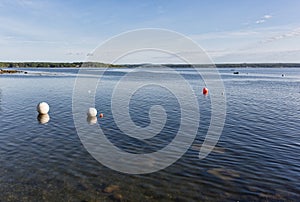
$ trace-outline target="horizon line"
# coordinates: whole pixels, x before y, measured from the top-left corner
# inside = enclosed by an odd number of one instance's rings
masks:
[[[192,63],[188,64],[190,63],[123,63],[115,64],[102,62],[82,61],[75,61],[71,62],[63,61],[0,61],[0,63],[10,63],[14,64],[23,63],[39,63],[58,64],[72,64],[83,63],[81,64],[88,63],[94,63],[112,65],[224,65],[228,64],[241,65],[245,65],[250,64],[248,65],[259,64],[300,64],[300,62],[228,62],[208,63],[197,63],[199,64]]]

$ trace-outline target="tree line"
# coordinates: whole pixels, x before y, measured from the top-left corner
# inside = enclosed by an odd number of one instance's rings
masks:
[[[0,68],[44,68],[42,67],[51,68],[65,68],[69,67],[73,68],[78,67],[120,67],[120,65],[107,64],[103,63],[93,62],[71,62],[73,63],[65,62],[0,62]]]
[[[0,62],[0,68],[44,68],[42,67],[51,68],[65,68],[72,67],[70,68],[83,67],[122,67],[133,68],[141,66],[144,66],[141,64],[128,64],[118,65],[110,64],[95,62]],[[215,64],[216,67],[221,68],[243,68],[252,67],[271,68],[278,67],[300,67],[300,63],[237,63],[233,64]],[[177,67],[183,68],[196,67],[200,68],[202,67],[206,68],[208,67],[212,67],[215,65],[209,64],[198,64],[194,65],[188,64],[166,64],[160,65],[154,64],[150,64],[146,66],[148,67],[155,66],[165,66],[173,68],[179,68]]]

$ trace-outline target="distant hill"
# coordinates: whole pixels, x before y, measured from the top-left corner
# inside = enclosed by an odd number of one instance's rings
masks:
[[[213,64],[218,68],[281,68],[296,67],[300,67],[300,63],[232,63],[230,64]],[[198,64],[192,66],[195,67],[200,67],[198,68],[205,67],[210,67],[214,65],[206,64],[202,64],[196,65]],[[191,67],[191,65],[175,65],[171,64],[165,66],[172,67],[181,67],[185,66],[187,67]]]
[[[65,68],[72,67],[70,68],[89,67],[120,67],[120,65],[115,65],[102,63],[88,62],[90,63],[78,62],[74,62],[70,63],[66,62],[0,62],[0,68]]]
[[[212,67],[212,64],[197,64],[193,65],[185,64],[162,64],[160,65],[156,64],[150,65],[152,64],[128,64],[118,65],[102,63],[94,62],[74,62],[70,63],[66,62],[0,62],[0,68],[56,68],[66,68],[95,67],[112,67],[116,68],[118,67],[133,68],[142,66],[149,67],[159,67],[164,66],[172,68],[176,68],[195,67],[203,68]],[[295,67],[300,68],[300,63],[233,63],[231,64],[214,64],[218,68],[249,68],[247,67],[256,68],[282,68]]]

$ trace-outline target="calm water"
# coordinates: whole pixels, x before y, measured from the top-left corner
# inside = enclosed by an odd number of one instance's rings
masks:
[[[72,95],[77,69],[26,69],[28,75],[0,75],[0,201],[154,201],[300,201],[300,195],[300,86],[300,69],[292,68],[265,69],[255,68],[235,69],[241,73],[235,76],[231,69],[219,69],[224,82],[227,105],[227,115],[222,135],[214,151],[204,161],[198,158],[199,149],[208,129],[210,121],[210,97],[200,94],[205,82],[191,69],[177,69],[192,86],[198,100],[200,109],[200,126],[194,143],[181,159],[165,169],[151,174],[137,175],[123,174],[110,169],[97,162],[85,149],[77,135],[72,116]],[[168,114],[167,123],[160,135],[155,136],[147,142],[139,141],[123,134],[116,125],[113,119],[110,106],[111,96],[114,86],[129,70],[125,69],[111,69],[104,74],[103,81],[96,94],[96,108],[105,115],[103,119],[98,118],[97,122],[109,140],[124,151],[135,153],[148,153],[163,148],[171,141],[178,130],[180,119],[179,103],[169,91],[154,86],[146,87],[135,94],[130,103],[130,115],[137,125],[145,128],[149,123],[148,111],[152,105],[162,105]],[[48,123],[40,124],[35,105],[41,101],[47,101],[50,106],[50,119]],[[172,80],[171,72],[155,69],[162,79],[168,79],[176,85],[176,80]],[[95,74],[103,70],[97,69]]]

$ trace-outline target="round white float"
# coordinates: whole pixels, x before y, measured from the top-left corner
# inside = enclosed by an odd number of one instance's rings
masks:
[[[97,115],[97,110],[94,108],[89,108],[87,114],[89,117],[96,117]]]
[[[49,106],[46,102],[42,102],[37,105],[37,110],[39,114],[48,114],[49,110]]]

